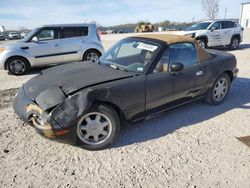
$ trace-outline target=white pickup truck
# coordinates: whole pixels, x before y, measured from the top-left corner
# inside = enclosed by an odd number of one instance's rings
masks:
[[[197,23],[188,28],[183,31],[179,31],[175,34],[178,34],[190,36],[196,39],[200,44],[203,48],[210,47],[223,46],[227,46],[231,49],[234,50],[238,48],[243,39],[243,31],[244,29],[240,26],[241,25],[230,20],[214,20],[212,21],[206,21]]]

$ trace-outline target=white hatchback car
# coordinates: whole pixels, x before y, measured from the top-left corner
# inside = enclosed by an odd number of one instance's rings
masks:
[[[9,71],[9,73],[16,75],[20,75],[25,73],[32,67],[43,66],[51,64],[56,64],[77,61],[97,61],[99,57],[103,54],[104,50],[98,34],[97,32],[96,25],[92,24],[68,24],[66,25],[51,25],[41,26],[37,28],[32,31],[23,39],[15,43],[3,44],[0,48],[0,69],[4,69]]]
[[[185,35],[193,37],[197,40],[203,48],[210,47],[223,46],[227,46],[231,49],[234,50],[238,48],[240,43],[243,39],[243,31],[244,29],[239,24],[227,19],[221,19],[219,20],[208,21],[200,22],[195,24],[183,31],[178,31],[177,34]]]

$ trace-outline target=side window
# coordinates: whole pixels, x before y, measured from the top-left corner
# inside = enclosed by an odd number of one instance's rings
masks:
[[[169,60],[169,56],[168,49],[166,49],[161,57],[154,70],[154,73],[168,72],[168,69],[169,65],[168,67]]]
[[[169,50],[169,56],[170,64],[175,63],[181,63],[184,65],[184,69],[192,66],[198,63],[197,51],[195,45],[191,43],[180,43],[176,44],[170,45]]]
[[[69,38],[76,37],[87,36],[88,34],[88,27],[64,27],[63,30],[62,34],[62,38]]]
[[[222,29],[227,29],[234,28],[235,24],[234,22],[228,21],[223,21],[222,24]]]
[[[53,28],[45,28],[41,30],[37,35],[38,40],[40,41],[51,40],[58,39],[58,30]]]
[[[221,22],[217,22],[213,23],[210,27],[210,29],[217,30],[221,29]]]

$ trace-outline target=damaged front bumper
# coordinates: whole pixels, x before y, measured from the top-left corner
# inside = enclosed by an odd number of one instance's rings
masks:
[[[74,145],[76,144],[76,127],[75,125],[69,126],[66,128],[63,127],[46,112],[42,110],[39,106],[26,95],[24,89],[22,88],[24,87],[20,88],[14,100],[13,106],[14,108],[15,113],[26,123],[34,127],[39,134],[49,139],[57,141]]]

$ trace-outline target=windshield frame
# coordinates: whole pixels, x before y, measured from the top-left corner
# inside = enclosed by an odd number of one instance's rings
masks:
[[[38,27],[34,29],[27,34],[29,35],[27,35],[22,39],[19,41],[26,42],[30,42],[35,34],[42,28],[40,27]]]
[[[191,31],[204,30],[208,30],[208,29],[213,22],[211,21],[212,22],[208,21],[206,22],[199,22],[192,25],[185,29],[184,31]],[[193,29],[195,30],[191,29],[189,29],[197,25],[199,25],[200,24],[208,24],[206,28],[204,29]]]
[[[162,48],[161,42],[163,43],[163,41],[160,41],[158,43],[158,40],[141,37],[129,37],[121,40],[116,43],[103,54],[99,60],[99,62],[101,65],[105,65],[109,66],[112,65],[123,68],[125,70],[121,70],[127,72],[139,74],[147,74],[148,70],[155,61],[157,59],[157,55],[158,55]],[[149,44],[154,45],[158,47],[155,51],[149,63],[145,66],[143,71],[142,72],[129,70],[130,69],[126,69],[126,66],[123,66],[117,63],[110,62],[102,59],[109,55],[110,55],[112,51],[116,49],[120,44],[124,42],[125,41],[132,41],[143,42]],[[106,62],[108,63],[105,63]]]

